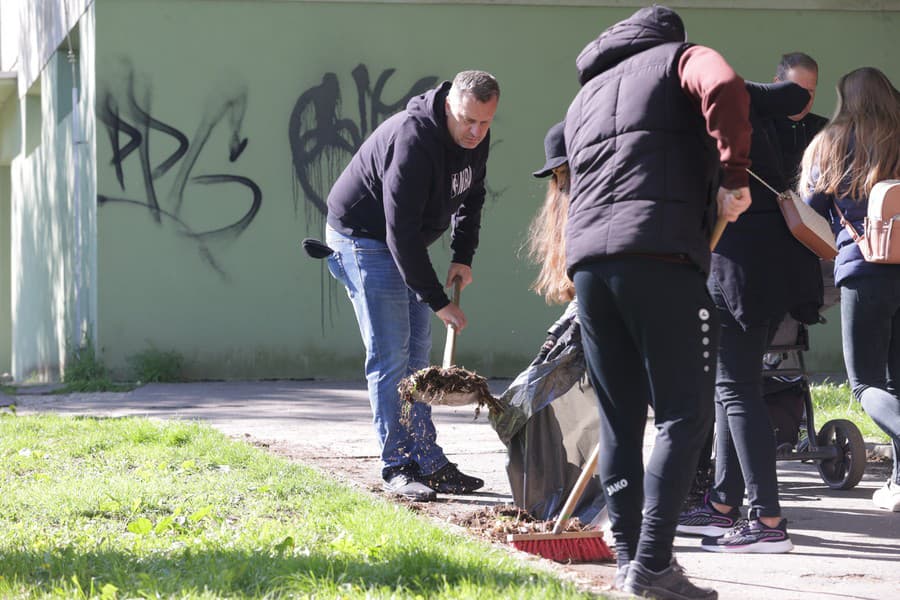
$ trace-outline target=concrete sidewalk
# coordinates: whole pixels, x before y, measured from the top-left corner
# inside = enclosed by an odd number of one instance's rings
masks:
[[[676,537],[677,558],[697,583],[717,588],[722,599],[791,600],[841,598],[876,600],[900,598],[900,513],[883,512],[873,507],[870,496],[888,477],[887,465],[871,465],[859,486],[849,491],[830,491],[822,481],[814,464],[779,462],[782,505],[796,549],[785,555],[712,554],[699,549],[699,539]],[[314,466],[352,484],[374,490],[380,487],[380,466],[364,382],[264,381],[148,385],[126,394],[20,395],[16,397],[18,414],[41,412],[105,416],[140,416],[202,420],[233,437],[265,445],[273,451]],[[506,450],[484,416],[475,420],[473,407],[456,408],[436,407],[434,411],[439,443],[463,471],[486,479],[485,488],[473,496],[442,497],[429,513],[443,519],[463,516],[494,504],[512,503],[505,471]],[[596,590],[609,585],[614,569],[609,565],[577,565],[558,568]],[[492,388],[499,394],[508,381],[493,381]],[[648,426],[647,449],[652,445],[653,428]]]

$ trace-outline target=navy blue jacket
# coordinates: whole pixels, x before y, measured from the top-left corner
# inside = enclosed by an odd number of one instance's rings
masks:
[[[829,221],[836,236],[836,244],[839,250],[834,266],[835,285],[840,286],[851,277],[884,275],[886,269],[900,270],[900,265],[868,263],[863,257],[861,251],[848,232],[840,223],[840,218],[834,208],[835,201],[846,219],[853,225],[858,233],[863,233],[863,222],[868,210],[868,197],[855,198],[848,196],[837,199],[835,195],[822,192],[811,193],[806,190],[801,190],[803,200]],[[818,169],[814,166],[810,177],[814,183],[818,176]]]
[[[408,287],[436,312],[447,305],[449,300],[433,268],[427,248],[452,226],[452,262],[471,265],[478,243],[482,208],[485,197],[486,162],[490,145],[490,133],[476,148],[469,150],[455,144],[446,126],[445,102],[451,83],[445,82],[438,87],[410,100],[405,110],[384,121],[365,141],[332,187],[327,199],[329,226],[346,235],[376,239],[386,243]]]

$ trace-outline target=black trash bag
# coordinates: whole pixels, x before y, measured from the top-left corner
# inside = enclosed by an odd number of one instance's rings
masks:
[[[585,377],[585,365],[574,301],[560,320],[549,330],[547,339],[535,361],[519,375],[499,398],[505,410],[491,417],[491,424],[508,449],[507,472],[515,504],[537,519],[546,520],[556,519],[581,472],[582,467],[598,442],[599,412],[597,399]],[[605,503],[599,477],[595,474],[588,484],[573,513],[583,524],[599,524]]]
[[[569,391],[585,374],[584,354],[581,346],[580,327],[573,311],[567,310],[561,319],[555,323],[548,333],[548,337],[538,356],[525,371],[521,372],[498,399],[504,410],[491,417],[491,423],[503,443],[508,445],[511,440],[529,420],[557,398]]]

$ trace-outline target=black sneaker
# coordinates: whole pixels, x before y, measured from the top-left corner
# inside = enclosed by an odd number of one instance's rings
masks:
[[[719,597],[715,590],[708,588],[701,588],[692,584],[685,574],[683,569],[673,558],[668,568],[658,572],[652,571],[634,561],[629,564],[624,591],[635,596],[652,598],[658,600],[715,600]]]
[[[435,499],[436,495],[435,491],[417,480],[405,471],[400,470],[398,471],[388,471],[384,476],[384,482],[383,487],[384,491],[411,501],[420,502],[427,502]]]
[[[676,532],[684,535],[721,536],[735,526],[741,517],[739,509],[735,507],[728,513],[721,513],[713,507],[707,492],[701,504],[680,514],[678,520]]]
[[[483,487],[484,481],[478,478],[466,475],[460,472],[455,463],[449,463],[431,475],[423,475],[418,477],[418,481],[438,492],[452,494],[462,494],[469,493]]]
[[[706,537],[701,542],[701,549],[716,552],[747,553],[786,553],[794,548],[786,530],[787,519],[782,519],[777,527],[768,527],[758,520],[741,520],[736,526],[720,537]]]

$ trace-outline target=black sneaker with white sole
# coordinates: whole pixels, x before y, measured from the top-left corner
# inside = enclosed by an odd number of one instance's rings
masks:
[[[453,494],[464,494],[472,492],[484,486],[484,480],[464,474],[457,469],[456,463],[448,463],[444,467],[429,475],[421,475],[417,478],[419,482],[427,486],[440,493]]]
[[[701,504],[679,514],[676,532],[682,535],[721,536],[734,527],[741,518],[740,510],[735,507],[727,513],[721,513],[713,507],[708,493],[704,496]]]
[[[786,529],[787,520],[783,518],[775,528],[767,526],[759,520],[742,520],[736,526],[720,537],[706,537],[701,542],[701,548],[708,551],[728,553],[786,553],[794,548]]]
[[[435,490],[418,481],[404,470],[388,470],[384,475],[384,480],[383,487],[384,491],[407,500],[418,502],[427,502],[435,499],[436,495]]]

